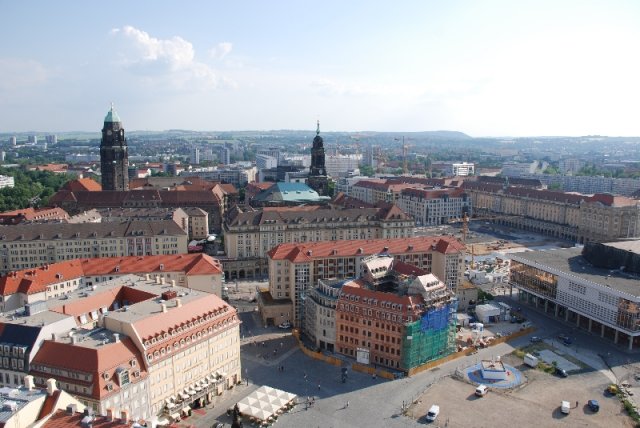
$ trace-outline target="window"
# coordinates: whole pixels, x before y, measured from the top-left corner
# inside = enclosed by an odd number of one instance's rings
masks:
[[[119,384],[121,387],[130,383],[130,381],[129,370],[119,368],[117,371],[119,382]]]

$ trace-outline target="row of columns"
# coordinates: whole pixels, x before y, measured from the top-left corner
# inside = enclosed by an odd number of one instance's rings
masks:
[[[619,342],[620,336],[620,331],[614,328],[614,342],[617,346]],[[530,294],[520,289],[519,294],[519,300],[528,300],[527,295]],[[634,337],[631,335],[627,335],[628,341],[628,349],[633,350],[633,341]],[[565,308],[564,321],[569,323],[569,316],[571,311],[567,308]],[[605,325],[600,323],[600,335],[603,339],[605,335]],[[558,319],[560,306],[556,303],[554,310],[554,316]],[[545,314],[548,313],[549,301],[548,299],[544,299],[544,310]],[[588,331],[592,333],[593,322],[592,318],[588,318]],[[574,312],[576,315],[576,326],[580,328],[581,315]],[[534,298],[534,304],[536,308],[539,308],[539,304],[540,298],[532,294]]]

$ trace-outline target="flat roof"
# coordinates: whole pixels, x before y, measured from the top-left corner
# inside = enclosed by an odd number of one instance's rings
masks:
[[[526,262],[530,264],[538,263],[588,281],[626,293],[635,296],[640,296],[640,276],[625,273],[618,270],[612,270],[595,267],[582,256],[582,248],[568,248],[563,249],[544,250],[518,253],[511,256],[513,260]]]
[[[636,254],[640,254],[640,240],[630,240],[628,241],[624,241],[604,243],[603,245],[615,248],[629,251]]]

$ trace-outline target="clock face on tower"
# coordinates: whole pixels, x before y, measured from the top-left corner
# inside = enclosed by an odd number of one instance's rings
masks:
[[[107,135],[112,135],[112,131],[111,130],[107,130]]]

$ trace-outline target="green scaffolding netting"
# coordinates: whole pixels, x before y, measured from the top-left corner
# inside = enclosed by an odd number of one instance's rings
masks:
[[[456,331],[455,306],[451,305],[446,305],[442,307],[428,312],[419,320],[413,323],[406,325],[405,329],[406,333],[403,338],[402,351],[402,364],[404,369],[408,369],[419,366],[427,362],[446,356],[455,351],[455,337]]]

